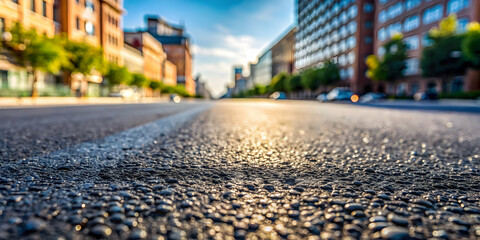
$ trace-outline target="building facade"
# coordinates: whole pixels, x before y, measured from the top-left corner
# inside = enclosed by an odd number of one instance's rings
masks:
[[[10,0],[6,1],[0,1],[0,36],[16,23],[20,23],[24,27],[30,29],[36,29],[37,33],[52,37],[55,35],[56,24],[54,21],[53,0],[33,0],[29,1],[23,0]],[[23,69],[15,65],[14,61],[2,53],[0,53],[0,94],[5,95],[13,94],[12,90],[21,90],[30,91],[33,80],[31,76]],[[49,85],[54,84],[57,80],[54,76],[46,74],[41,74],[38,76],[37,89],[46,91]]]
[[[124,44],[124,48],[122,50],[122,56],[124,63],[125,66],[130,72],[134,73],[143,74],[144,72],[144,60],[143,53],[139,50],[127,44]]]
[[[184,27],[180,26],[175,26],[168,23],[159,17],[153,16],[147,16],[147,20],[148,32],[154,36],[158,41],[162,43],[164,49],[167,55],[168,60],[175,64],[177,72],[177,84],[184,85],[187,92],[193,95],[195,94],[195,83],[193,76],[192,56],[190,50],[190,38],[186,35]]]
[[[100,23],[101,44],[104,51],[104,55],[107,60],[122,66],[124,65],[122,54],[123,46],[124,42],[123,38],[124,36],[122,28],[122,15],[124,11],[123,8],[122,0],[100,0]]]
[[[291,74],[295,69],[294,65],[295,43],[296,29],[297,28],[293,27],[274,44],[271,49],[272,53],[272,76],[275,76],[280,73],[287,73]]]
[[[269,84],[270,84],[272,77],[273,79],[272,70],[272,53],[271,49],[269,49],[263,53],[258,59],[257,63],[252,65],[251,66],[250,74],[253,85],[258,85],[265,86]]]
[[[167,60],[165,60],[163,64],[163,70],[164,68],[163,75],[163,83],[167,85],[176,86],[177,84],[177,70],[176,65],[171,62]]]
[[[151,80],[160,82],[162,79],[162,64],[165,58],[165,54],[162,47],[162,44],[159,42],[151,35],[147,32],[125,32],[124,37],[124,42],[142,52],[144,60],[144,68],[143,72],[145,76]]]
[[[297,30],[295,48],[295,65],[296,71],[302,71],[311,68],[321,67],[325,61],[332,61],[338,64],[340,71],[341,82],[337,85],[344,86],[349,86],[354,92],[361,93],[369,91],[372,87],[370,80],[366,76],[366,70],[365,59],[368,55],[373,54],[373,41],[375,9],[374,0],[297,0]]]
[[[378,90],[393,94],[410,96],[417,92],[431,90],[451,92],[474,90],[470,88],[466,78],[459,76],[443,86],[437,79],[428,79],[422,78],[419,64],[423,48],[432,44],[427,35],[431,29],[437,26],[441,20],[451,14],[456,14],[458,19],[457,26],[458,31],[463,32],[468,22],[480,20],[480,1],[474,0],[432,0],[428,1],[422,0],[376,0],[376,19],[374,49],[377,56],[382,56],[385,50],[381,46],[388,41],[393,33],[398,32],[403,34],[404,40],[408,47],[408,53],[407,68],[405,71],[406,78],[398,82],[396,87],[391,84],[377,86]]]

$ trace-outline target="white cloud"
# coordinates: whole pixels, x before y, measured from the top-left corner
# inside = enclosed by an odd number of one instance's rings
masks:
[[[248,63],[255,61],[258,54],[260,53],[262,44],[257,41],[254,37],[247,35],[236,36],[229,34],[220,34],[215,37],[216,41],[215,47],[206,47],[195,45],[192,48],[195,58],[195,72],[201,74],[202,79],[209,81],[207,83],[213,94],[217,96],[225,90],[225,86],[233,81],[232,77],[233,65],[244,65],[244,73],[249,74]]]

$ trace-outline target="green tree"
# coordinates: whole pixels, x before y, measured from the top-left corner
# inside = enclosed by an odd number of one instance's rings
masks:
[[[131,85],[136,86],[140,88],[149,87],[150,83],[150,82],[147,77],[146,77],[142,74],[135,73],[133,74],[132,75],[132,81],[128,84]]]
[[[153,90],[160,90],[162,88],[162,84],[160,82],[156,81],[152,81],[149,83],[149,87]]]
[[[67,39],[63,39],[63,46],[66,51],[68,59],[67,63],[63,65],[63,70],[71,74],[78,73],[85,75],[91,74],[93,70],[103,73],[106,69],[106,63],[103,57],[103,51],[101,48],[95,47],[85,42],[71,41]]]
[[[384,81],[393,83],[395,86],[395,95],[396,93],[396,81],[404,77],[404,70],[406,69],[407,49],[407,45],[403,41],[403,36],[399,33],[394,35],[390,41],[386,42],[383,46],[385,53],[382,59],[378,58],[374,55],[367,57],[366,64],[368,68],[367,72],[367,76],[372,79],[376,81]]]
[[[38,97],[37,83],[40,72],[49,73],[56,73],[60,70],[62,65],[66,62],[66,54],[58,38],[50,38],[46,36],[37,34],[37,32],[33,29],[26,29],[18,23],[15,23],[11,29],[6,33],[2,46],[10,55],[14,57],[16,64],[27,69],[28,73],[33,76],[31,95],[33,97]]]
[[[289,77],[287,83],[286,81],[286,86],[287,92],[296,92],[302,90],[303,88],[301,80],[302,79],[300,75],[296,74],[293,75]]]
[[[110,64],[108,68],[107,74],[105,76],[107,80],[110,87],[112,87],[116,85],[124,84],[128,84],[132,79],[132,75],[128,70],[126,67],[115,65],[117,64]]]
[[[464,58],[467,60],[474,69],[480,70],[480,24],[477,22],[473,22],[467,25],[467,32],[464,39],[462,43],[462,50]]]
[[[301,73],[301,85],[302,85],[304,89],[311,90],[316,90],[320,85],[319,76],[320,72],[319,69],[308,69]]]
[[[275,91],[286,92],[286,87],[288,79],[288,75],[285,73],[280,73],[273,77],[271,82],[272,90]]]
[[[423,77],[435,77],[440,79],[442,83],[442,87],[445,87],[448,80],[454,76],[459,75],[463,75],[469,63],[461,56],[462,46],[462,42],[464,38],[464,35],[460,35],[456,33],[456,19],[455,15],[451,15],[441,21],[441,22],[438,28],[432,29],[429,34],[429,38],[433,40],[433,44],[430,46],[423,49],[420,65]],[[442,89],[444,93],[448,89]]]
[[[336,64],[332,61],[327,61],[324,65],[319,71],[319,75],[320,85],[324,86],[328,86],[340,80],[340,77],[339,70]]]

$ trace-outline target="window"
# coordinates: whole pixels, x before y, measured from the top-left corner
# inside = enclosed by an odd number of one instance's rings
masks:
[[[80,30],[80,24],[81,26],[80,21],[80,20],[77,16],[76,21],[76,26],[77,30]]]
[[[90,8],[93,12],[94,10],[94,3],[90,0],[85,0],[85,8]]]
[[[447,5],[447,14],[456,13],[470,6],[469,1],[470,0],[450,0]]]
[[[402,2],[398,2],[397,4],[393,5],[392,6],[388,8],[388,18],[392,19],[402,14],[403,10],[403,6]]]
[[[377,53],[379,56],[383,56],[384,55],[386,50],[385,49],[383,46],[381,47],[379,47],[377,51]]]
[[[407,11],[416,7],[420,5],[421,4],[421,0],[406,0],[405,5],[406,11]]]
[[[350,7],[348,11],[349,17],[351,18],[355,18],[357,16],[358,12],[358,7],[355,5],[354,5]]]
[[[85,22],[85,33],[86,31],[87,35],[93,36],[91,35],[95,35],[95,30],[94,25],[90,22]]]
[[[374,8],[373,4],[371,3],[366,3],[364,6],[364,11],[365,13],[369,13],[373,12]]]
[[[416,58],[411,58],[406,60],[406,69],[404,70],[404,74],[407,76],[418,74],[419,70],[419,60]]]
[[[382,41],[386,40],[387,36],[385,28],[381,28],[378,30],[377,37],[380,41]]]
[[[386,10],[382,10],[379,14],[379,22],[382,23],[386,22],[388,19]]]
[[[350,34],[354,34],[357,30],[357,25],[356,21],[353,21],[349,23],[348,26],[348,30]]]
[[[464,33],[466,30],[466,26],[469,22],[470,21],[466,18],[461,18],[457,20],[457,31],[460,33]]]
[[[407,32],[411,31],[419,27],[420,23],[419,17],[416,15],[409,17],[405,20],[404,25],[404,31]]]
[[[370,29],[373,27],[373,22],[368,20],[366,21],[365,22],[365,28]]]
[[[365,43],[370,44],[374,41],[373,40],[372,37],[368,36],[366,36],[365,39]]]
[[[4,18],[0,18],[0,34],[4,34],[3,33],[5,30],[5,20]]]
[[[35,12],[36,10],[36,5],[35,4],[36,0],[31,0],[30,3],[31,11]]]
[[[391,24],[387,27],[387,37],[391,37],[393,34],[397,33],[401,33],[402,31],[402,24],[400,22],[396,22]]]
[[[356,56],[354,52],[350,52],[349,54],[348,52],[347,59],[348,64],[353,64],[355,62],[355,58]]]
[[[425,32],[422,38],[422,46],[427,47],[432,45],[433,44],[432,39],[430,39],[429,35],[428,31],[426,34]]]
[[[42,15],[45,17],[47,17],[47,2],[44,0],[42,2]]]
[[[18,0],[12,0],[12,2],[16,3],[17,4],[18,4]]]
[[[352,36],[348,38],[346,43],[348,48],[350,49],[355,47],[356,45],[356,37],[354,36]]]
[[[404,39],[404,41],[407,46],[407,50],[415,50],[419,48],[419,39],[417,35],[409,37],[408,37]]]
[[[380,0],[380,3],[383,4],[387,3],[389,0]]]
[[[439,20],[443,17],[443,6],[440,4],[438,4],[434,6],[425,10],[423,16],[423,24],[429,24],[435,22]]]

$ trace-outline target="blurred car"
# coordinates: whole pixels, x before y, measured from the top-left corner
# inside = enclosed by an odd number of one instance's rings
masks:
[[[373,102],[382,99],[386,99],[386,94],[382,93],[378,93],[370,92],[364,95],[360,98],[359,102],[364,103]]]
[[[112,97],[130,98],[138,98],[139,96],[139,95],[135,90],[131,88],[126,88],[128,89],[123,89],[117,92],[110,93],[109,96]]]
[[[345,87],[339,87],[335,88],[328,93],[326,97],[328,101],[335,101],[350,100],[351,96],[352,98],[353,93],[349,88]]]
[[[275,92],[269,96],[271,99],[278,100],[287,99],[286,94],[284,92],[280,92],[278,91],[276,92]]]
[[[328,101],[327,96],[327,94],[325,93],[318,95],[316,99],[318,101],[322,102],[326,102]]]
[[[181,97],[177,94],[170,94],[169,99],[170,101],[174,103],[178,103],[181,102]]]
[[[438,98],[438,93],[435,91],[429,91],[425,92],[419,92],[415,93],[413,97],[415,101],[428,100],[437,100]]]

